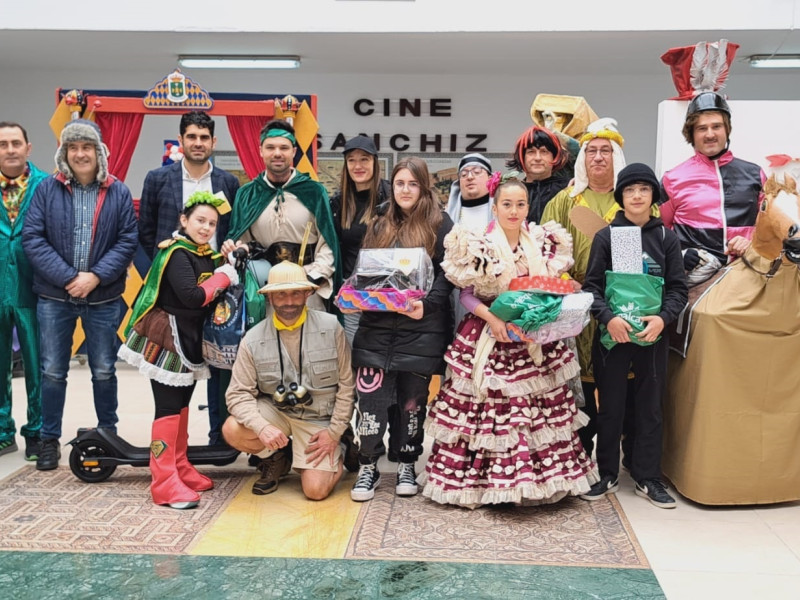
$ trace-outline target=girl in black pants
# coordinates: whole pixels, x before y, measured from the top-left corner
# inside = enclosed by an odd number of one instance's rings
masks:
[[[431,290],[423,300],[414,302],[412,310],[406,313],[384,312],[363,312],[354,338],[352,362],[357,371],[358,410],[359,418],[356,432],[360,440],[358,477],[350,496],[355,501],[371,500],[380,481],[376,460],[380,457],[391,406],[396,405],[399,426],[397,433],[398,462],[396,494],[406,496],[415,495],[418,489],[414,464],[421,454],[429,384],[433,374],[444,372],[444,351],[451,340],[453,327],[449,295],[454,287],[446,279],[440,265],[444,255],[444,238],[453,226],[452,221],[441,208],[432,186],[427,166],[423,160],[413,157],[398,162],[392,173],[392,199],[386,212],[369,224],[362,248],[424,248],[432,259],[435,277]]]
[[[152,476],[151,491],[154,502],[179,509],[192,508],[198,504],[200,491],[211,489],[214,483],[194,468],[187,459],[188,435],[188,407],[197,379],[209,379],[209,370],[202,357],[202,339],[203,323],[209,312],[209,304],[224,288],[239,282],[234,268],[227,264],[220,266],[224,259],[207,245],[215,231],[220,212],[230,210],[226,202],[207,192],[196,192],[189,199],[180,218],[180,228],[173,238],[162,243],[135,304],[126,332],[127,342],[119,349],[119,356],[150,378],[155,402],[155,418],[152,428],[150,467]]]
[[[688,292],[680,246],[676,234],[665,228],[661,220],[650,215],[651,204],[660,200],[659,183],[650,167],[636,162],[620,171],[614,193],[616,201],[623,207],[609,226],[596,234],[592,244],[583,290],[594,295],[592,313],[600,324],[605,326],[615,345],[609,350],[600,341],[602,326],[595,334],[592,353],[599,403],[597,422],[598,437],[596,454],[601,480],[581,497],[586,500],[596,500],[617,490],[620,455],[620,441],[625,415],[628,369],[634,373],[634,436],[631,474],[636,483],[636,493],[660,508],[675,508],[675,501],[666,490],[661,478],[662,398],[666,385],[668,340],[664,336],[664,327],[677,317],[687,302]],[[642,331],[633,335],[630,323],[612,312],[606,301],[606,272],[612,269],[611,228],[637,226],[641,228],[643,260],[647,265],[649,274],[663,278],[661,310],[657,315],[641,317],[646,325]],[[631,334],[646,346],[631,342]]]

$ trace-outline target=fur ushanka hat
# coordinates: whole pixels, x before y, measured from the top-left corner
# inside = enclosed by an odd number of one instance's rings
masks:
[[[55,161],[58,171],[69,180],[73,180],[74,176],[67,160],[67,147],[69,143],[78,141],[91,142],[95,146],[97,157],[98,171],[96,177],[97,182],[104,183],[108,177],[108,149],[102,141],[102,137],[100,129],[95,122],[83,119],[77,119],[68,122],[61,131],[60,144],[55,155]]]

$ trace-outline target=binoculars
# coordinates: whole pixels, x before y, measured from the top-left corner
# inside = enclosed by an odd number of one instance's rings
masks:
[[[305,387],[295,382],[291,382],[287,388],[283,383],[279,384],[275,391],[272,394],[272,398],[278,407],[283,409],[299,405],[308,406],[313,400]]]

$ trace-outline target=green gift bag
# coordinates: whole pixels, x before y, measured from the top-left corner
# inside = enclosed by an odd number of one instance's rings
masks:
[[[245,295],[246,318],[245,325],[247,331],[265,318],[266,312],[266,300],[264,295],[259,293],[260,286],[257,277],[251,269],[247,268],[244,273],[245,281],[244,287]]]
[[[526,331],[536,330],[543,325],[555,321],[561,310],[562,296],[544,293],[521,291],[508,291],[500,294],[492,303],[489,310],[504,321],[514,323]]]
[[[606,271],[606,279],[605,298],[609,307],[615,315],[621,317],[633,327],[629,333],[630,341],[641,346],[649,345],[655,342],[645,342],[638,339],[635,334],[639,333],[645,329],[646,324],[640,317],[656,315],[660,312],[662,303],[663,278],[643,273],[634,273]],[[610,349],[616,345],[607,330],[606,326],[601,324],[601,342],[605,348]]]

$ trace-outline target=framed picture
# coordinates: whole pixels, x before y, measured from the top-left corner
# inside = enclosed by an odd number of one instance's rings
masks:
[[[213,165],[234,175],[239,181],[241,186],[251,181],[242,166],[241,161],[236,151],[215,151],[211,158]]]
[[[319,180],[327,190],[329,196],[332,196],[339,188],[341,181],[341,174],[344,167],[344,157],[342,153],[338,152],[319,152],[317,162],[318,167],[317,170]],[[385,179],[388,178],[394,165],[394,155],[391,153],[378,153],[378,162],[380,169],[381,178]]]
[[[442,203],[446,203],[449,197],[451,184],[458,178],[458,165],[461,159],[466,153],[421,153],[405,152],[397,154],[397,161],[413,156],[423,159],[427,165],[435,188]],[[480,153],[491,162],[493,171],[505,171],[505,161],[510,157],[503,153]]]

